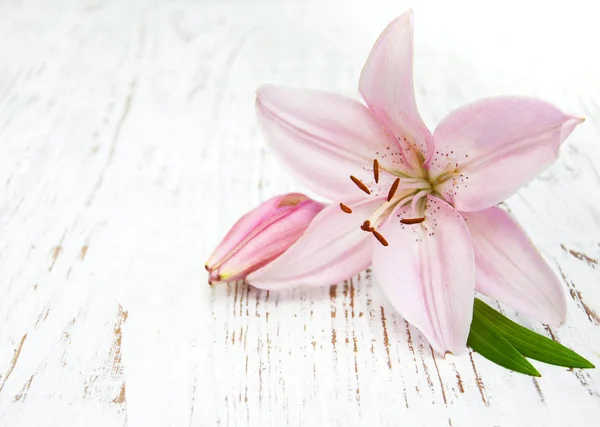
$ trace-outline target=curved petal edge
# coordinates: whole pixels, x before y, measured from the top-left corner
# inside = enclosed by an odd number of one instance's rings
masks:
[[[257,91],[256,110],[259,128],[273,151],[287,171],[317,194],[334,201],[366,199],[365,195],[350,181],[350,175],[354,175],[370,187],[375,185],[372,167],[373,160],[376,156],[384,170],[408,171],[403,157],[399,155],[400,147],[394,135],[381,124],[364,105],[355,100],[323,91],[292,88],[273,85],[264,85]],[[393,182],[392,174],[382,174],[380,185]]]
[[[505,303],[514,308],[524,315],[546,324],[558,326],[564,323],[566,315],[566,301],[563,287],[558,278],[529,239],[523,230],[508,213],[497,207],[478,212],[463,213],[471,233],[475,251],[476,269],[476,291]]]
[[[410,215],[410,207],[402,207],[394,213],[395,217],[381,229],[389,243],[389,247],[375,246],[373,254],[373,271],[377,280],[392,304],[405,319],[421,330],[435,350],[440,353],[459,353],[465,349],[473,312],[475,271],[474,266],[474,256],[469,231],[461,215],[449,205],[436,197],[428,196],[425,212],[426,221],[420,224],[406,225],[399,223],[399,218]]]
[[[482,210],[494,206],[512,195],[521,187],[547,168],[557,159],[560,145],[583,120],[567,115],[552,105],[538,99],[522,97],[500,97],[480,100],[464,106],[452,112],[439,124],[434,133],[436,152],[428,166],[431,179],[437,182],[436,191],[461,212]]]
[[[258,288],[272,290],[292,288],[304,286],[324,286],[338,283],[351,277],[368,267],[371,263],[374,237],[360,229],[360,225],[381,205],[381,200],[371,200],[350,205],[353,214],[342,213],[338,204],[332,204],[321,211],[314,219],[303,236],[282,255],[263,268],[249,275],[247,279],[251,285]]]
[[[420,164],[423,160],[427,161],[433,152],[433,137],[425,125],[419,113],[415,98],[413,78],[413,11],[409,10],[389,24],[384,30],[375,43],[361,73],[359,85],[359,90],[372,112],[395,134],[403,148],[403,152],[408,162],[416,169],[420,168]]]

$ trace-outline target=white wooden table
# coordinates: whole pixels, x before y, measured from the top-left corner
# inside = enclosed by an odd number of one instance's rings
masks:
[[[535,323],[502,306],[508,316],[565,344],[600,366],[600,32],[596,2],[499,2],[490,10],[476,2],[388,2],[332,3],[299,1],[79,2],[0,1],[0,426],[565,426],[596,426],[600,412],[600,370],[571,370],[535,363],[543,377],[535,379],[501,369],[478,355],[467,353],[447,360],[435,355],[416,329],[407,325],[370,281],[370,271],[337,286],[277,293],[257,291],[240,282],[209,289],[202,263],[238,216],[273,194],[300,189],[275,162],[257,131],[253,107],[255,87],[265,82],[314,87],[356,95],[359,72],[377,35],[389,21],[413,5],[416,19],[416,92],[422,114],[431,128],[454,107],[485,96],[511,93],[539,96],[587,120],[564,145],[560,161],[506,203],[562,279],[569,298],[567,325],[555,330]]]

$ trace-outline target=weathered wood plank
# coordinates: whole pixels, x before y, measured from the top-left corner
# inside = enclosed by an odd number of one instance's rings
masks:
[[[385,299],[368,270],[341,284],[314,289],[269,292],[253,289],[241,282],[208,288],[202,262],[239,215],[271,195],[299,188],[277,164],[257,132],[253,108],[255,88],[265,82],[317,87],[355,96],[359,72],[373,42],[386,23],[411,5],[407,2],[254,2],[209,0],[200,2],[3,2],[0,6],[0,313],[0,426],[68,425],[321,426],[374,425],[449,426],[595,425],[600,405],[600,375],[595,371],[568,370],[539,364],[540,380],[508,372],[472,353],[445,359],[433,353],[419,331],[405,322]],[[518,321],[580,352],[600,365],[600,149],[600,62],[596,53],[600,32],[594,20],[598,10],[592,2],[573,0],[568,9],[543,3],[504,2],[500,5],[433,1],[416,5],[416,90],[423,117],[431,127],[453,108],[483,96],[511,93],[540,96],[588,120],[568,141],[557,164],[506,202],[563,280],[569,300],[568,323],[559,329],[537,324],[502,306],[496,306]]]

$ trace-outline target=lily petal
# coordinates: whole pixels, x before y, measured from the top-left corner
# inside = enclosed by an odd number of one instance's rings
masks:
[[[333,204],[322,210],[315,218],[303,236],[282,255],[263,268],[248,276],[248,282],[258,288],[272,290],[306,286],[320,286],[334,284],[353,276],[368,267],[371,263],[372,245],[377,243],[372,235],[361,230],[360,226],[381,204],[383,200],[368,200],[350,206],[353,212],[349,214],[342,212],[339,205]]]
[[[399,138],[400,142],[405,144],[406,149],[413,146],[422,153],[423,158],[427,160],[433,149],[433,140],[431,134],[421,119],[415,100],[413,80],[413,13],[409,10],[389,24],[377,40],[365,64],[360,77],[359,89],[367,104],[376,116]],[[414,149],[406,152],[408,160],[418,162]],[[413,156],[409,157],[412,152]]]
[[[310,199],[303,194],[295,193],[290,193],[272,198],[261,204],[240,218],[217,247],[205,265],[206,269],[209,273],[209,283],[213,285],[223,281],[243,279],[251,272],[258,270],[283,253],[304,234],[314,217],[324,208],[323,204]]]
[[[475,211],[485,209],[497,204],[512,195],[522,186],[548,167],[557,159],[560,145],[582,120],[565,114],[550,104],[533,98],[503,97],[477,101],[456,110],[446,117],[435,130],[436,152],[429,165],[430,176],[433,180],[447,178],[443,183],[437,185],[436,190],[459,211]]]
[[[373,254],[373,273],[392,304],[406,320],[421,330],[435,350],[443,355],[447,352],[458,353],[465,349],[472,316],[475,274],[473,249],[468,229],[461,215],[449,205],[436,197],[428,196],[425,212],[426,221],[421,224],[406,225],[399,223],[399,218],[410,217],[413,210],[408,206],[398,209],[390,221],[380,230],[389,243],[388,247],[375,246]]]
[[[566,303],[564,291],[559,280],[528,238],[524,231],[508,213],[497,207],[493,207],[483,211],[463,214],[470,230],[475,251],[476,267],[476,291],[503,302],[525,315],[544,323],[558,326],[564,323],[566,314]]]
[[[317,194],[332,200],[358,200],[367,196],[350,181],[350,175],[355,176],[377,193],[380,185],[385,192],[395,178],[384,170],[407,171],[396,138],[371,113],[366,107],[357,101],[341,96],[321,91],[289,88],[271,85],[265,85],[258,90],[256,105],[259,126],[277,156],[295,177]],[[376,157],[383,170],[378,187],[375,185],[372,166]]]
[[[279,195],[267,200],[241,217],[231,228],[221,242],[215,249],[205,264],[206,267],[212,267],[234,250],[252,231],[258,229],[265,220],[269,220],[278,210],[283,205],[284,210],[291,210],[293,206],[284,203],[289,198],[299,203],[308,199],[308,197],[299,193],[292,193],[285,195]],[[285,214],[286,212],[281,213],[281,208],[279,214]]]

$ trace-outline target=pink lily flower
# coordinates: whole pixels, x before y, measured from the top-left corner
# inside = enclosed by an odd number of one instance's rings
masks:
[[[359,88],[367,106],[351,99],[322,91],[293,89],[269,85],[259,88],[256,103],[259,126],[279,159],[296,178],[316,193],[335,202],[319,213],[301,238],[276,260],[247,277],[254,287],[273,290],[299,286],[317,286],[340,282],[372,265],[375,278],[401,316],[421,330],[438,353],[458,353],[465,348],[470,327],[475,290],[506,303],[528,316],[551,325],[563,324],[566,312],[565,294],[557,277],[510,214],[495,206],[556,161],[560,145],[582,120],[568,115],[544,101],[523,97],[486,98],[459,108],[442,120],[431,134],[417,111],[413,87],[413,16],[411,10],[389,24],[375,44],[361,74]]]
[[[209,273],[209,284],[212,285],[227,281],[245,279],[248,274],[261,268],[281,255],[301,237],[315,216],[323,209],[324,205],[298,193],[290,193],[274,197],[262,203],[239,219],[216,248],[205,264],[205,268]]]

